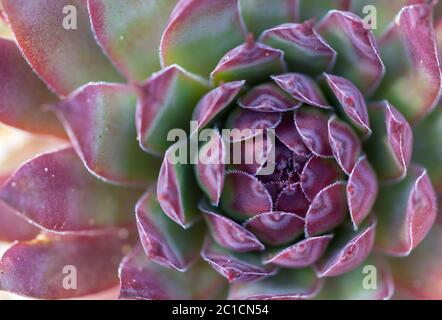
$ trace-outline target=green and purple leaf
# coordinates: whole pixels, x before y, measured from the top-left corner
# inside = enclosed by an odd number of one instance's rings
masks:
[[[102,81],[117,82],[123,80],[98,46],[91,30],[86,0],[62,0],[58,1],[42,0],[29,1],[25,0],[2,0],[3,8],[20,49],[31,66],[50,88],[60,96],[64,97],[77,88],[91,81]],[[76,20],[71,16],[76,14]]]
[[[210,75],[212,81],[216,84],[224,82],[239,80],[245,80],[249,84],[254,84],[266,81],[274,74],[280,74],[287,70],[284,60],[284,52],[273,48],[261,43],[255,42],[251,35],[249,36],[246,43],[239,46],[226,53],[215,68]]]
[[[154,75],[145,82],[142,86],[136,114],[136,123],[139,141],[141,146],[145,151],[159,154],[163,154],[172,143],[168,140],[168,133],[173,129],[181,129],[189,132],[189,123],[195,108],[198,102],[201,98],[209,89],[208,83],[200,78],[189,73],[178,66],[174,65],[162,70]]]
[[[147,78],[151,73],[160,70],[160,62],[158,53],[158,49],[161,39],[162,34],[166,26],[169,16],[178,0],[153,0],[145,1],[139,0],[131,1],[130,5],[119,0],[88,0],[88,6],[93,30],[98,42],[103,49],[122,74],[132,81],[140,82]]]
[[[334,11],[329,12],[318,25],[318,31],[337,52],[336,64],[333,72],[352,81],[357,87],[368,95],[372,94],[378,87],[385,73],[385,68],[380,56],[376,40],[372,31],[366,28],[365,22],[359,17],[350,12]]]
[[[118,284],[117,268],[128,247],[130,248],[131,240],[126,237],[121,238],[117,232],[92,236],[80,236],[44,234],[28,242],[18,242],[8,249],[3,255],[0,261],[0,289],[24,296],[43,299],[58,299],[79,297],[109,289]],[[77,281],[73,283],[75,274]]]
[[[393,256],[408,256],[416,246],[418,246],[428,233],[436,218],[437,212],[437,208],[436,195],[426,170],[420,167],[412,166],[409,170],[405,179],[399,183],[381,188],[379,194],[374,210],[379,220],[378,230],[376,240],[376,247],[384,253]]]
[[[203,241],[205,228],[202,223],[198,223],[186,230],[179,225],[167,216],[160,206],[157,200],[156,194],[149,190],[138,202],[135,210],[136,214],[137,225],[142,245],[149,259],[165,267],[177,270],[183,272],[187,270],[193,262],[197,259],[202,241]]]
[[[145,186],[147,182],[155,181],[162,160],[155,156],[147,154],[140,149],[136,139],[135,116],[137,95],[135,89],[127,85],[99,83],[91,83],[76,90],[67,99],[52,107],[57,113],[63,123],[76,150],[88,169],[95,175],[108,182],[113,184]]]
[[[53,113],[43,111],[44,104],[56,102],[57,99],[47,88],[44,84],[33,72],[22,56],[14,41],[0,38],[0,83],[3,83],[0,87],[0,121],[8,125],[39,134],[49,134],[64,138],[67,137],[62,126]]]
[[[46,230],[62,233],[71,232],[96,233],[104,230],[128,226],[133,223],[133,208],[141,192],[135,189],[128,189],[109,185],[92,176],[84,167],[82,163],[72,148],[66,148],[55,152],[44,154],[33,159],[26,163],[13,174],[0,191],[0,199],[18,212],[26,219]]]
[[[323,72],[326,72],[333,68],[336,60],[336,53],[315,30],[313,19],[300,24],[284,24],[277,26],[265,31],[258,40],[277,49],[284,51],[284,58],[288,65],[291,71],[303,73],[315,76]]]
[[[316,265],[316,270],[317,274],[320,278],[325,277],[333,277],[340,276],[357,268],[370,254],[374,245],[376,230],[376,219],[372,218],[364,224],[364,225],[356,234],[353,230],[352,226],[348,225],[344,225],[337,233],[325,255],[320,259]]]
[[[382,181],[397,181],[403,179],[407,173],[407,170],[410,164],[413,150],[413,133],[409,124],[402,114],[392,105],[386,101],[372,103],[369,107],[369,112],[373,130],[373,134],[366,143],[365,148],[370,162],[373,166],[377,174],[378,178]]]
[[[162,37],[160,48],[160,56],[163,67],[168,65],[177,64],[194,73],[207,77],[225,53],[244,42],[246,33],[244,24],[240,15],[238,0],[181,0],[177,5],[171,15],[167,26]]]
[[[396,17],[395,22],[383,37],[380,43],[383,59],[386,64],[387,76],[380,89],[378,96],[389,100],[404,116],[410,123],[415,124],[431,112],[439,100],[442,87],[442,76],[438,52],[438,47],[432,19],[433,9],[431,4],[423,4],[404,7]]]

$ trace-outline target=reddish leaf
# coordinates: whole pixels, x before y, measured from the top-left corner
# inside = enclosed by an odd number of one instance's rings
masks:
[[[239,105],[244,108],[259,112],[283,112],[292,110],[296,109],[300,107],[300,102],[294,99],[274,84],[270,83],[266,84],[263,84],[255,87],[251,90],[243,97],[239,99]]]

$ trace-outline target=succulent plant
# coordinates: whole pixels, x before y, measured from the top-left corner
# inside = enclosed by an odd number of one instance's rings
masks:
[[[437,195],[442,192],[441,148],[442,132],[440,47],[442,39],[442,21],[437,1],[415,0],[134,0],[129,3],[117,0],[0,0],[0,109],[0,122],[30,133],[21,144],[0,130],[0,240],[10,244],[0,260],[0,290],[28,297],[48,299],[82,297],[118,286],[120,299],[380,299],[399,298],[442,299],[442,286],[439,273],[442,230],[437,218]],[[378,14],[367,17],[370,10]]]

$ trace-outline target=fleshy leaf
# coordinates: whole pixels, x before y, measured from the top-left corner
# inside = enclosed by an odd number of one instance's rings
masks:
[[[292,184],[288,186],[279,193],[275,205],[275,209],[279,211],[292,212],[304,218],[311,203],[307,200],[299,182],[298,183]]]
[[[156,179],[161,160],[155,156],[144,153],[139,147],[136,138],[135,117],[137,96],[135,90],[129,86],[117,84],[91,83],[75,91],[65,100],[53,107],[56,111],[77,151],[87,167],[93,174],[111,183],[129,185],[143,185]]]
[[[168,217],[161,208],[157,200],[155,193],[149,190],[140,200],[137,204],[136,209],[136,213],[137,225],[142,245],[149,259],[163,266],[181,271],[186,271],[193,262],[197,259],[199,251],[204,235],[204,227],[202,223],[198,223],[187,230],[184,229]]]
[[[370,0],[369,2],[366,0],[351,0],[351,11],[360,16],[365,17],[370,14],[376,13],[376,19],[375,21],[371,19],[366,20],[367,25],[373,32],[377,36],[381,36],[392,23],[394,23],[394,19],[396,15],[401,9],[407,5],[417,4],[421,4],[430,1],[426,0],[387,0],[389,1],[381,0]],[[377,11],[373,11],[372,5]]]
[[[7,205],[4,202],[0,201],[0,242],[2,241],[6,242],[23,241],[31,240],[37,236],[40,230],[27,221],[11,208]]]
[[[272,79],[284,90],[291,95],[296,99],[306,104],[316,107],[328,109],[331,108],[328,104],[323,95],[320,89],[314,80],[314,79],[302,74],[293,73],[290,73],[277,76],[273,76]]]
[[[194,167],[197,182],[201,189],[209,199],[212,204],[216,206],[218,205],[224,185],[226,156],[226,144],[217,131],[212,131],[208,142],[207,142],[199,149],[198,158]]]
[[[235,254],[219,246],[209,238],[207,238],[202,249],[201,254],[202,258],[213,267],[215,271],[216,271],[226,278],[230,283],[256,281],[273,275],[277,272],[275,266],[262,266],[258,255],[251,253],[247,253]]]
[[[365,22],[359,17],[350,12],[334,11],[330,11],[318,25],[318,31],[337,52],[336,64],[333,72],[352,81],[357,87],[368,95],[372,94],[378,87],[385,73],[385,68],[380,56],[375,37],[371,30],[366,28]]]
[[[235,252],[242,252],[259,251],[264,250],[264,246],[256,237],[256,236],[246,229],[232,220],[220,214],[216,208],[210,207],[206,202],[201,202],[199,208],[204,214],[204,217],[209,227],[213,239],[221,246]]]
[[[285,300],[289,299],[293,300],[310,299],[316,296],[322,288],[322,280],[317,278],[312,270],[308,268],[309,269],[294,270],[284,269],[278,272],[276,276],[270,277],[259,281],[244,283],[236,283],[230,286],[229,299],[235,300],[239,299],[244,300]]]
[[[341,10],[345,11],[350,9],[351,3],[352,0],[317,0],[313,1],[309,0],[299,0],[299,9],[300,13],[301,21],[306,20],[313,18],[319,19],[329,12],[329,11],[334,9]]]
[[[442,256],[440,253],[442,249],[442,227],[439,220],[433,227],[420,246],[415,249],[409,257],[404,258],[390,259],[392,267],[394,279],[398,293],[402,295],[405,299],[438,300],[442,299],[442,280],[440,274],[440,266],[442,262]]]
[[[209,89],[208,83],[189,73],[179,67],[174,65],[167,68],[155,74],[142,85],[140,97],[137,108],[136,123],[139,141],[141,146],[145,151],[163,154],[172,143],[167,141],[169,132],[173,129],[189,131],[189,123],[192,118],[192,114],[199,100]]]
[[[350,225],[343,225],[340,230],[337,230],[337,234],[330,245],[330,247],[327,252],[319,261],[316,265],[316,270],[319,277],[333,277],[342,275],[356,268],[368,257],[372,250],[374,244],[376,229],[376,220],[372,217],[356,234]]]
[[[141,81],[148,77],[151,73],[160,70],[160,63],[158,53],[158,47],[160,43],[162,33],[165,27],[170,14],[178,0],[155,0],[145,1],[139,0],[131,1],[130,5],[118,0],[88,0],[88,6],[93,30],[100,45],[120,71],[129,79],[137,81]]]
[[[436,218],[437,210],[436,195],[426,171],[422,168],[414,166],[409,169],[407,177],[399,183],[381,188],[379,194],[374,210],[378,217],[379,223],[376,241],[376,245],[378,249],[387,254],[393,256],[408,256],[416,246],[418,246],[428,233]]]
[[[359,138],[349,125],[335,117],[333,117],[329,120],[328,127],[330,145],[335,158],[338,163],[345,173],[350,174],[354,167],[358,159],[361,152],[361,144]]]
[[[345,183],[341,182],[337,182],[321,190],[313,199],[305,218],[305,233],[307,237],[315,236],[327,232],[340,225],[345,219],[347,211],[345,191]]]
[[[284,24],[265,31],[260,38],[259,41],[281,50],[284,52],[284,57],[291,71],[299,72],[303,74],[307,74],[315,76],[323,72],[328,71],[334,66],[336,58],[336,53],[316,31],[313,27],[314,23],[312,20],[299,24]]]
[[[230,131],[230,140],[233,142],[243,141],[255,136],[264,134],[269,129],[273,129],[277,127],[281,121],[281,115],[278,113],[256,112],[248,109],[240,108],[236,108],[235,110],[231,111],[225,122],[223,130],[228,128]]]
[[[267,0],[240,0],[240,5],[241,13],[248,28],[248,30],[257,36],[267,29],[280,24],[288,22],[294,22],[298,20],[298,0],[272,0],[271,2]]]
[[[442,136],[442,108],[438,107],[424,120],[414,128],[414,133],[415,137],[414,142],[413,161],[424,166],[428,171],[428,173],[437,192],[442,194],[442,148],[440,148],[440,140]]]
[[[334,160],[330,159],[326,159],[317,157],[313,157],[308,160],[300,176],[300,184],[303,191],[308,199],[311,200],[322,190],[329,185],[334,183],[338,180],[344,178],[343,172],[339,167]]]
[[[275,131],[276,135],[281,142],[288,148],[297,156],[301,158],[307,158],[312,155],[308,147],[304,144],[303,139],[297,129],[292,114],[287,114],[289,115],[284,116],[282,121]]]
[[[257,132],[256,135],[250,137],[245,140],[239,140],[241,138],[254,131],[244,131],[241,133],[233,134],[235,131],[231,131],[228,137],[232,138],[232,136],[238,140],[230,143],[230,151],[227,158],[230,164],[228,169],[243,171],[252,175],[260,175],[263,177],[274,172],[273,161],[273,149],[274,147],[270,132],[262,132],[264,133]]]
[[[222,84],[218,87],[208,93],[200,100],[195,109],[193,115],[192,120],[197,121],[197,128],[190,133],[193,134],[200,128],[203,128],[209,124],[218,116],[223,113],[229,107],[240,92],[246,81],[236,81],[233,82]]]
[[[309,107],[303,107],[295,113],[295,124],[299,132],[304,143],[310,150],[314,154],[321,157],[332,157],[333,155],[329,141],[328,126],[328,116],[319,110]]]
[[[142,248],[138,246],[125,257],[120,265],[119,271],[120,283],[120,299],[155,300],[174,300],[178,299],[191,300],[197,300],[201,299],[205,300],[219,297],[219,295],[225,288],[222,278],[215,272],[205,262],[198,262],[185,273],[178,272],[162,267],[148,259]]]
[[[207,77],[225,53],[236,46],[244,42],[245,31],[243,22],[240,15],[238,0],[180,0],[172,14],[163,35],[160,46],[160,57],[163,66],[177,64],[192,72]]]
[[[333,75],[325,74],[326,85],[332,99],[336,100],[339,106],[339,110],[357,129],[363,133],[365,137],[369,136],[371,133],[369,118],[365,99],[360,90],[350,81],[341,77]]]
[[[201,195],[197,183],[194,173],[193,166],[187,162],[189,158],[183,157],[182,152],[187,152],[187,141],[183,142],[178,142],[170,147],[167,151],[164,158],[160,171],[157,184],[157,196],[161,207],[169,217],[184,228],[190,227],[200,216],[197,206]],[[178,153],[178,157],[175,159],[176,153]]]
[[[19,212],[26,218],[45,229],[58,232],[84,232],[126,226],[133,222],[133,207],[141,193],[137,190],[112,186],[101,181],[92,176],[85,168],[73,149],[67,148],[40,156],[31,160],[23,165],[6,183],[0,191],[0,199]]]
[[[258,214],[271,211],[272,207],[272,200],[270,195],[264,185],[255,177],[249,174],[241,172],[230,172],[226,174],[225,185],[220,202],[220,207],[229,215],[234,218],[243,219],[252,217]]]
[[[89,16],[87,10],[87,1],[81,0],[62,0],[58,1],[44,0],[29,1],[25,0],[2,0],[3,7],[22,53],[35,71],[46,83],[53,90],[60,96],[65,96],[77,88],[91,81],[104,81],[113,82],[123,80],[117,72],[101,51],[95,40],[90,27]]]
[[[84,296],[111,288],[118,283],[117,271],[119,263],[125,252],[132,242],[126,237],[121,238],[116,232],[102,235],[88,236],[78,236],[45,234],[38,237],[34,240],[27,242],[20,242],[15,244],[5,252],[0,261],[0,289],[29,297],[44,299],[59,299]],[[77,283],[72,282],[72,274],[76,275]],[[67,275],[71,275],[70,279]]]
[[[351,218],[354,228],[357,229],[361,223],[370,213],[378,195],[378,184],[376,174],[365,156],[357,161],[349,177],[347,185],[347,200]]]
[[[387,75],[380,89],[378,96],[388,100],[397,107],[407,120],[414,124],[431,112],[439,100],[441,92],[442,78],[440,63],[437,50],[437,44],[435,32],[433,26],[432,5],[423,4],[404,7],[396,17],[394,24],[384,36],[380,43],[383,59],[386,64]]]
[[[244,225],[247,229],[251,230],[255,235],[265,243],[274,246],[285,244],[292,241],[301,235],[304,230],[304,220],[298,215],[291,213],[278,211],[274,211],[256,215],[245,222]]]
[[[399,180],[404,178],[411,160],[413,144],[413,133],[409,124],[399,111],[386,101],[374,103],[369,106],[369,112],[373,130],[373,134],[367,142],[365,149],[367,153],[369,161],[373,166],[380,180]]]
[[[324,235],[326,236],[313,237],[302,240],[281,251],[273,253],[265,259],[264,264],[271,264],[286,268],[304,268],[313,265],[324,253],[333,236],[334,235]]]
[[[320,294],[317,298],[321,300],[389,300],[393,295],[395,288],[395,284],[393,281],[393,276],[388,261],[379,256],[374,255],[365,260],[361,267],[337,277],[328,278]]]
[[[260,83],[268,80],[271,75],[282,73],[287,69],[283,57],[284,55],[282,51],[275,49],[264,44],[255,42],[250,36],[246,43],[239,46],[228,52],[220,61],[210,76],[216,85],[222,82],[241,80],[246,80],[248,84]]]
[[[42,110],[44,104],[55,102],[57,99],[46,87],[42,81],[34,74],[32,70],[23,58],[19,50],[14,42],[10,40],[0,38],[0,83],[3,83],[0,87],[0,121],[8,125],[36,133],[51,134],[60,137],[66,137],[62,126],[53,114]]]
[[[244,108],[259,112],[284,112],[296,109],[300,107],[300,102],[294,99],[276,85],[272,83],[267,83],[255,87],[249,91],[246,95],[239,99],[239,105]]]

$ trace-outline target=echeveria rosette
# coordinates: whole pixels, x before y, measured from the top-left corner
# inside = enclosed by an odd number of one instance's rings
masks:
[[[437,276],[439,226],[431,229],[437,213],[436,194],[442,191],[439,148],[441,75],[438,51],[442,22],[433,24],[433,12],[440,13],[435,1],[417,0],[325,0],[134,0],[129,4],[116,0],[0,0],[0,16],[5,18],[15,38],[0,38],[0,122],[39,135],[55,135],[60,146],[54,151],[45,143],[40,149],[24,144],[13,165],[0,172],[0,241],[15,242],[0,259],[0,289],[35,298],[69,298],[98,292],[120,284],[120,299],[201,299],[220,298],[243,299],[389,299],[397,288],[397,297],[440,298],[440,287]],[[171,129],[181,129],[193,138],[205,128],[214,128],[210,141],[189,152],[189,159],[208,154],[208,163],[173,164],[176,148],[187,149],[183,142],[172,144],[167,137]],[[237,146],[247,157],[257,146],[261,152],[253,163],[226,164],[228,153]],[[63,266],[75,265],[78,273],[78,290],[63,289]],[[374,5],[378,10],[377,29],[368,30],[362,18],[364,5]],[[365,265],[377,267],[377,290],[367,290],[362,287]],[[262,129],[267,133],[259,138],[254,134],[223,139],[222,129]],[[76,7],[77,29],[61,28],[67,5]],[[269,163],[276,167],[271,175],[260,174]],[[189,131],[190,120],[198,121]]]

